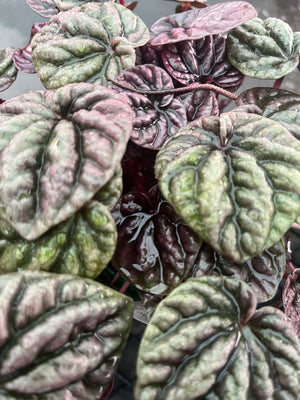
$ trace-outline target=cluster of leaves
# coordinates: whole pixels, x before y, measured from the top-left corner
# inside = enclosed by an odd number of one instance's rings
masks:
[[[112,376],[127,339],[133,314],[132,299],[101,284],[112,273],[126,281],[136,290],[149,322],[140,347],[135,395],[138,400],[212,398],[297,398],[300,388],[300,354],[299,269],[293,267],[289,259],[287,231],[295,223],[300,223],[300,165],[300,95],[279,88],[281,80],[299,65],[300,34],[277,18],[259,19],[255,9],[243,0],[207,6],[206,1],[180,2],[181,12],[158,20],[149,30],[141,19],[132,12],[137,2],[127,5],[122,1],[26,0],[30,7],[50,21],[33,25],[29,44],[23,49],[6,48],[0,52],[0,91],[12,85],[18,71],[36,73],[45,87],[44,91],[32,91],[2,102],[0,109],[0,267],[1,274],[0,394],[8,399],[104,399],[110,393]],[[275,80],[274,87],[254,88],[235,95],[245,76]],[[224,104],[234,101],[234,109],[223,113]]]

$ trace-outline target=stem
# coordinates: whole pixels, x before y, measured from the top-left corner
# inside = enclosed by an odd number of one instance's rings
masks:
[[[125,1],[123,0],[119,0],[119,4],[123,6],[125,6]]]
[[[129,91],[145,95],[159,95],[178,94],[182,94],[187,93],[194,90],[210,90],[220,94],[233,100],[235,100],[239,97],[237,95],[222,88],[211,84],[203,84],[196,82],[183,87],[171,89],[153,90],[146,90],[136,89],[118,82],[113,80],[110,80],[112,83],[121,88]]]
[[[130,282],[129,281],[125,281],[121,288],[120,288],[119,292],[123,294],[125,294],[126,291],[130,285]]]
[[[280,89],[282,83],[284,79],[284,75],[283,77],[276,79],[273,85],[273,88],[276,89]]]

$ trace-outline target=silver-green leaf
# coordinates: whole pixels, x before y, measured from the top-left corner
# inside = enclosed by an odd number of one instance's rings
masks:
[[[18,72],[13,60],[13,55],[15,50],[16,49],[12,47],[8,47],[0,51],[0,92],[6,90],[15,80],[17,76]]]

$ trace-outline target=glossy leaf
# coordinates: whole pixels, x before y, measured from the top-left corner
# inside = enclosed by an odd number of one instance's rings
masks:
[[[16,49],[12,47],[8,47],[0,51],[0,92],[5,90],[12,85],[12,84],[15,80],[17,76],[18,71],[13,61],[13,54],[15,50]]]
[[[40,92],[33,91],[6,101],[0,107],[0,125],[1,151],[0,178],[1,202],[6,211],[6,216],[15,229],[26,239],[33,241],[53,226],[70,217],[98,192],[111,178],[120,165],[132,127],[132,111],[125,99],[113,91],[104,87],[85,83],[67,85],[59,89]]]
[[[287,277],[282,296],[284,310],[287,317],[293,326],[295,331],[300,339],[300,268],[297,268]]]
[[[293,71],[297,66],[299,62],[300,41],[294,40],[294,34],[290,26],[282,20],[275,18],[269,18],[265,20],[258,18],[254,18],[230,32],[227,39],[227,53],[231,63],[246,76],[262,79],[277,79],[282,77]]]
[[[206,244],[202,246],[200,256],[196,267],[193,271],[193,277],[199,277],[205,275],[221,275],[235,278],[247,283],[255,294],[258,303],[266,302],[274,297],[278,290],[279,284],[282,279],[286,267],[285,240],[282,239],[270,248],[264,251],[264,252],[241,264],[233,263],[223,257]]]
[[[219,108],[218,101],[214,93],[210,91],[206,90],[196,90],[181,95],[176,98],[184,105],[186,109],[187,121],[190,122],[198,118],[205,116],[214,116],[219,115]]]
[[[26,0],[27,4],[37,13],[41,16],[45,18],[51,18],[51,17],[59,12],[58,8],[56,7],[55,0]]]
[[[208,276],[191,280],[174,289],[171,294],[158,305],[142,339],[139,352],[137,368],[137,384],[135,390],[136,400],[188,400],[204,398],[221,399],[272,399],[285,397],[296,400],[300,389],[299,371],[300,365],[300,346],[291,326],[287,322],[283,313],[277,309],[270,307],[264,307],[255,312],[256,301],[254,294],[246,284],[235,279]]]
[[[133,92],[129,89],[124,90],[115,85],[113,88],[121,91],[128,99],[131,106],[135,113],[135,117],[133,123],[133,130],[130,138],[137,145],[154,150],[158,150],[168,138],[177,132],[179,128],[185,125],[187,121],[185,108],[178,99],[171,95],[156,95],[158,96],[146,95]],[[151,64],[137,66],[125,71],[115,80],[129,88],[144,90],[166,90],[174,88],[172,80],[166,71],[161,68]]]
[[[147,195],[140,192],[132,192],[125,194],[112,212],[118,229],[118,236],[117,247],[112,262],[113,266],[128,280],[137,288],[150,293],[160,295],[166,295],[183,280],[186,276],[190,274],[199,251],[201,242],[191,230],[176,214],[172,208],[162,197],[156,185]]]
[[[226,39],[220,35],[210,35],[198,40],[189,40],[173,44],[163,46],[161,52],[161,56],[165,67],[171,76],[182,84],[187,85],[193,82],[212,83],[225,88],[231,91],[236,91],[243,81],[243,75],[237,69],[232,66],[227,57],[226,50]]]
[[[114,207],[120,198],[122,194],[123,184],[122,168],[121,168],[117,170],[113,176],[96,194],[94,198],[96,200],[103,204],[110,210]]]
[[[295,136],[300,141],[300,96],[297,94],[286,90],[270,88],[257,87],[257,88],[248,89],[241,94],[236,101],[238,106],[253,105],[259,107],[261,114],[267,117],[279,122]]]
[[[89,278],[96,278],[104,269],[111,259],[114,253],[116,245],[117,235],[116,227],[112,216],[107,208],[99,202],[93,201],[88,203],[78,212],[74,216],[51,229],[39,238],[34,241],[28,241],[19,236],[17,232],[8,224],[2,220],[0,222],[0,274],[25,270],[42,270],[59,273],[66,273],[83,276]]]
[[[36,73],[35,68],[33,64],[31,53],[32,50],[31,45],[31,41],[34,35],[41,30],[42,27],[45,26],[45,23],[37,23],[32,26],[30,38],[29,42],[25,48],[21,49],[17,49],[14,51],[13,58],[15,66],[21,71],[27,73]]]
[[[217,117],[204,117],[189,124],[172,137],[159,152],[156,159],[156,173],[162,193],[167,200],[186,223],[218,252],[234,262],[241,263],[264,251],[278,241],[295,221],[300,212],[300,187],[294,183],[300,180],[300,142],[277,122],[257,115],[240,112],[230,112]]]
[[[76,7],[52,17],[49,24],[42,29],[32,40],[32,53],[34,64],[40,79],[46,88],[56,88],[69,83],[87,81],[86,82],[106,85],[109,79],[114,79],[122,70],[135,66],[135,47],[145,44],[149,38],[148,29],[142,20],[125,7],[111,2],[99,3],[88,2],[80,7]]]
[[[204,37],[208,35],[219,34],[223,33],[257,16],[257,12],[251,4],[245,1],[235,1],[233,2],[227,2],[214,5],[202,9],[186,11],[182,13],[176,14],[161,18],[152,25],[150,29],[151,39],[151,45],[158,46],[188,40],[196,40]]]
[[[36,272],[19,272],[14,274],[1,275],[0,280],[1,289],[0,298],[1,321],[0,348],[0,394],[3,399],[16,400],[22,399],[49,400],[59,399],[100,400],[111,381],[127,339],[132,319],[133,307],[131,299],[109,288],[94,281],[73,276]]]

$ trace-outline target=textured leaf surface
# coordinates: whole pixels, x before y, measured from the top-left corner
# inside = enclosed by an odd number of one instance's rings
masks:
[[[292,324],[300,339],[300,268],[297,268],[287,277],[282,296],[284,310],[287,317]]]
[[[171,294],[158,305],[142,339],[138,357],[136,395],[136,400],[190,400],[198,398],[229,399],[272,399],[285,397],[296,400],[300,389],[299,375],[300,359],[300,347],[293,329],[288,325],[283,312],[271,307],[265,307],[255,312],[256,303],[254,294],[247,285],[238,280],[220,277],[204,277],[191,280],[174,289]]]
[[[17,76],[18,71],[13,61],[13,54],[15,50],[16,49],[12,47],[8,47],[0,51],[0,91],[3,91],[10,87],[11,85],[15,80]]]
[[[257,88],[250,89],[243,92],[236,101],[237,105],[241,106],[249,104],[258,106],[262,115],[279,122],[285,127],[300,141],[300,96],[297,94],[286,90],[270,88],[257,87]]]
[[[110,2],[102,3],[89,3],[58,14],[52,17],[49,24],[42,29],[32,40],[32,54],[35,67],[39,77],[46,88],[56,88],[69,83],[85,81],[105,85],[108,79],[114,79],[122,70],[135,66],[135,47],[145,44],[149,38],[149,32],[142,20],[125,7]]]
[[[55,0],[26,0],[27,4],[37,13],[41,16],[45,18],[51,18],[51,17],[59,12],[58,8],[56,7]]]
[[[34,241],[28,241],[19,236],[17,232],[8,224],[1,220],[0,223],[0,273],[5,273],[23,270],[42,270],[60,273],[67,273],[95,279],[103,270],[111,259],[114,253],[116,245],[117,235],[116,227],[112,216],[107,208],[99,202],[93,201],[88,203],[78,212],[74,216],[55,227]]]
[[[217,117],[204,117],[189,124],[172,137],[159,152],[156,161],[156,173],[162,193],[186,223],[218,252],[238,263],[244,262],[268,248],[278,241],[295,221],[300,211],[300,187],[294,184],[300,180],[300,142],[277,122],[257,115],[240,112],[230,112]]]
[[[151,39],[151,45],[158,46],[188,40],[194,40],[199,39],[208,35],[223,33],[243,23],[248,20],[257,16],[257,12],[251,4],[245,1],[236,1],[232,2],[227,2],[214,5],[198,10],[192,10],[162,18],[153,24],[150,29]]]
[[[120,165],[132,127],[132,111],[126,100],[110,89],[86,83],[67,85],[59,89],[42,92],[30,92],[7,101],[0,106],[0,127],[1,149],[0,182],[2,206],[6,209],[6,216],[17,231],[28,240],[35,239],[52,227],[71,216],[98,192],[111,178]]]
[[[186,110],[187,121],[190,122],[198,118],[205,116],[214,116],[219,115],[219,108],[218,101],[214,93],[210,91],[206,90],[193,90],[193,91],[180,95],[176,98],[185,106]]]
[[[122,194],[123,184],[123,177],[122,168],[120,167],[115,173],[111,179],[107,182],[107,184],[102,187],[96,194],[94,198],[96,200],[103,204],[110,210],[114,207],[120,198]]]
[[[75,7],[76,6],[80,6],[85,4],[86,3],[91,2],[91,0],[53,0],[57,7],[60,11],[65,11],[70,10],[70,9]],[[97,3],[103,3],[108,0],[93,0],[93,2]]]
[[[170,205],[162,197],[156,185],[147,195],[137,191],[125,194],[112,212],[118,228],[118,238],[116,251],[112,260],[113,265],[122,275],[139,289],[153,294],[164,295],[168,293],[182,281],[186,276],[190,275],[199,251],[201,242],[191,230],[176,214]]]
[[[160,149],[164,142],[186,124],[187,120],[186,115],[186,110],[182,103],[172,95],[146,95],[137,93],[122,89],[117,86],[113,86],[115,90],[120,90],[128,99],[131,106],[135,113],[135,117],[133,123],[133,130],[130,138],[137,145],[154,150]],[[151,64],[144,64],[128,69],[118,76],[116,82],[123,84],[130,88],[142,90],[166,90],[174,88],[172,80],[166,71],[161,68]]]
[[[193,277],[199,277],[205,275],[221,275],[235,278],[247,283],[255,294],[258,303],[266,302],[274,297],[277,292],[279,284],[282,279],[286,267],[285,240],[282,239],[270,248],[242,264],[233,263],[223,257],[206,244],[202,246],[200,256],[196,267],[193,271]]]
[[[286,75],[295,69],[299,62],[300,42],[294,40],[294,34],[290,26],[282,20],[275,18],[268,18],[265,21],[259,18],[254,18],[230,32],[227,39],[227,52],[230,62],[246,76],[264,79],[277,79]]]
[[[6,399],[39,400],[69,399],[88,400],[100,399],[111,380],[129,333],[132,317],[133,307],[131,299],[109,288],[94,281],[67,275],[59,275],[46,273],[20,272],[13,274],[1,275],[0,280],[1,327],[0,340],[0,396]]]

